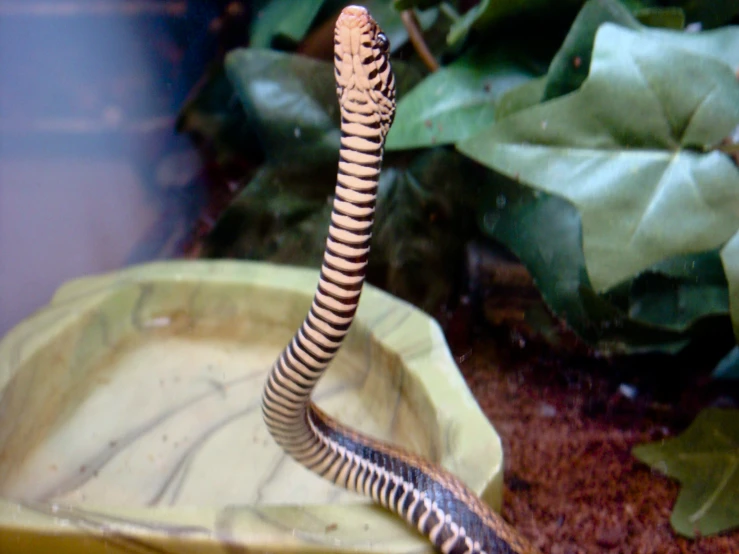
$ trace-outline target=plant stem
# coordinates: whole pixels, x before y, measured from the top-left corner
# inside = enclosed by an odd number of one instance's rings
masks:
[[[422,61],[431,72],[436,72],[439,68],[439,64],[431,52],[426,43],[417,18],[414,11],[411,9],[401,11],[401,18],[409,36],[411,42]]]

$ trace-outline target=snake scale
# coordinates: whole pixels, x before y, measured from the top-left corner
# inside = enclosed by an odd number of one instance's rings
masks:
[[[395,111],[395,79],[390,67],[388,40],[366,9],[358,6],[348,6],[338,16],[334,37],[335,76],[341,116],[341,148],[331,221],[317,289],[310,309],[302,325],[272,367],[263,392],[263,416],[271,434],[284,451],[297,461],[326,479],[372,499],[397,514],[427,537],[438,551],[448,554],[529,554],[537,551],[462,482],[450,473],[420,457],[360,434],[334,420],[311,402],[311,393],[339,349],[355,315],[365,277],[385,138],[392,124]]]

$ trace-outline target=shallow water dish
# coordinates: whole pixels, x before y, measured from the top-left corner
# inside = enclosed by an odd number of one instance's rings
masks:
[[[214,552],[235,551],[282,552],[432,552],[423,539],[396,517],[321,479],[283,455],[268,433],[261,419],[260,396],[266,373],[307,312],[317,281],[317,271],[249,262],[170,262],[149,264],[67,283],[56,293],[50,305],[14,328],[0,344],[0,552]],[[455,472],[495,508],[501,502],[502,454],[499,438],[479,409],[457,369],[436,323],[417,309],[373,287],[366,287],[355,323],[345,346],[314,394],[319,405],[348,424],[421,453]]]

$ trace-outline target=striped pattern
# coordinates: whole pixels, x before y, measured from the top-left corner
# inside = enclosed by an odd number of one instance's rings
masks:
[[[515,531],[454,476],[418,457],[355,432],[326,415],[311,402],[311,392],[340,347],[356,312],[366,272],[384,140],[392,123],[395,107],[395,82],[389,63],[387,40],[364,8],[351,6],[344,9],[337,22],[335,34],[335,74],[341,114],[341,149],[331,223],[318,285],[309,313],[297,333],[273,366],[266,383],[263,396],[264,419],[274,439],[293,458],[323,477],[366,496],[398,514],[428,537],[440,553],[519,554],[536,552]]]

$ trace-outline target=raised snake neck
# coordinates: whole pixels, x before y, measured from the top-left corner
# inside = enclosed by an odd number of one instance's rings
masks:
[[[387,39],[364,7],[348,6],[339,15],[335,30],[335,75],[341,115],[341,148],[331,222],[318,285],[310,310],[301,327],[275,363],[268,377],[263,394],[263,415],[270,432],[278,444],[294,459],[319,475],[341,486],[367,496],[399,515],[428,538],[438,551],[449,554],[532,554],[537,551],[455,476],[420,457],[363,435],[341,424],[320,410],[311,402],[311,393],[339,349],[352,322],[357,308],[366,272],[384,142],[393,120],[395,108],[395,80],[389,64],[389,47]]]

